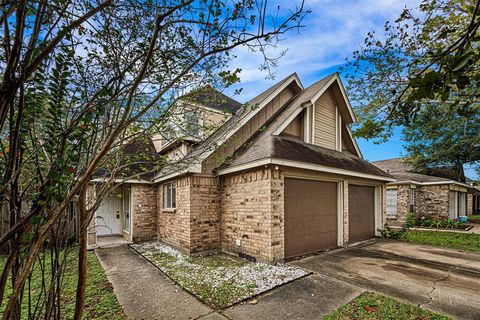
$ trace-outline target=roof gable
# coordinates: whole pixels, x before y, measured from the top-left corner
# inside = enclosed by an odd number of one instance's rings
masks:
[[[205,159],[211,155],[226,142],[231,137],[242,129],[249,121],[282,92],[287,88],[290,87],[297,91],[301,91],[303,87],[296,73],[293,73],[276,84],[258,95],[246,103],[226,122],[192,150],[186,157],[181,171],[177,168],[171,170],[180,171],[200,172],[202,168],[201,164]],[[169,173],[160,172],[156,178],[157,180],[164,175],[169,175],[170,171],[168,170]]]
[[[206,85],[206,86],[199,88],[188,93],[184,95],[180,98],[181,101],[190,102],[209,108],[224,112],[235,113],[242,107],[242,104],[235,100],[225,95],[221,92],[215,89],[211,85]]]
[[[313,105],[328,91],[330,91],[332,98],[340,113],[344,127],[342,138],[348,140],[347,145],[354,147],[350,151],[357,156],[362,157],[362,154],[351,132],[349,125],[356,120],[353,111],[346,94],[338,73],[334,73],[318,81],[302,91],[291,105],[286,113],[286,117],[283,117],[277,127],[274,128],[273,135],[280,135],[291,122],[307,107]]]

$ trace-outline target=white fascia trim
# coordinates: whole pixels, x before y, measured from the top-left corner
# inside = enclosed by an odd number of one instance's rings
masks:
[[[357,122],[357,119],[353,111],[353,109],[351,105],[342,82],[341,79],[337,73],[335,76],[339,84],[340,89],[343,97],[347,105],[349,113],[353,120],[353,122]]]
[[[410,184],[417,185],[436,185],[453,184],[465,187],[469,187],[469,185],[464,183],[452,180],[445,181],[431,182],[421,182],[410,180],[404,180],[400,181],[395,181],[387,184],[392,185]]]
[[[231,137],[236,131],[242,127],[261,110],[275,97],[289,85],[290,85],[293,79],[303,91],[303,87],[301,83],[296,74],[294,74],[292,80],[288,81],[287,81],[281,86],[267,97],[254,111],[250,113],[239,122],[235,127],[236,128],[232,130],[227,134],[219,145],[223,144],[223,143]]]
[[[147,184],[153,184],[153,182],[145,180],[127,179],[128,180],[118,179],[113,179],[113,182],[116,183],[128,183]],[[111,179],[105,178],[93,178],[95,179],[91,179],[90,182],[104,182],[111,181]]]
[[[175,143],[179,141],[177,140],[179,139],[175,138],[173,139],[165,145],[161,146],[160,151],[159,149],[159,153],[163,151],[168,148]]]
[[[221,140],[216,143],[216,146],[220,146],[232,136],[252,118],[270,102],[274,98],[289,85],[294,81],[295,81],[298,86],[303,90],[303,86],[298,78],[297,74],[293,74],[290,81],[286,81],[283,85],[278,88],[260,103],[256,109],[245,116],[241,121],[234,125],[234,126]],[[217,149],[215,147],[214,149],[205,154],[201,161],[207,157]]]
[[[195,164],[188,167],[183,170],[178,171],[156,178],[155,178],[153,182],[156,183],[164,181],[187,173],[201,173],[201,165],[199,164]]]
[[[323,94],[337,79],[337,78],[338,77],[334,76],[322,87],[320,91],[319,91],[314,95],[310,101],[312,104],[316,104],[315,103]]]
[[[239,171],[247,170],[247,169],[264,165],[272,164],[292,167],[310,170],[343,175],[356,177],[370,179],[393,182],[395,179],[386,177],[369,174],[355,172],[343,169],[334,168],[321,165],[295,161],[290,160],[286,160],[274,158],[268,158],[251,162],[237,166],[221,170],[217,174],[222,175]]]
[[[359,157],[363,159],[363,155],[358,145],[356,140],[353,136],[351,129],[348,125],[345,124],[346,128],[350,138],[352,141],[354,145],[354,147],[359,156]]]
[[[289,117],[271,134],[276,136],[282,133],[289,124],[306,108],[310,106],[310,101],[308,101],[306,102],[301,104],[301,106],[289,115]]]
[[[344,87],[342,82],[338,74],[334,74],[336,75],[330,80],[324,86],[312,99],[312,103],[315,103],[326,90],[336,81],[337,81],[344,100],[347,106],[348,111],[353,121],[354,122],[358,121],[357,120],[350,103]]]

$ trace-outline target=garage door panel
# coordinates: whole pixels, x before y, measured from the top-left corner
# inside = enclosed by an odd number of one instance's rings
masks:
[[[337,243],[337,185],[335,182],[295,179],[287,178],[285,181],[285,257],[291,257],[336,247]]]
[[[365,240],[375,236],[375,187],[369,186],[349,185],[349,243]]]

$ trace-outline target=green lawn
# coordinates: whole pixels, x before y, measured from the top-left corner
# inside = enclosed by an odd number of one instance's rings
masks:
[[[325,320],[340,320],[363,319],[375,319],[382,320],[387,319],[418,320],[450,319],[448,317],[439,315],[421,308],[417,306],[400,302],[392,298],[369,292],[365,292],[360,295],[348,303],[331,312],[331,313],[323,318]]]
[[[127,319],[113,291],[113,289],[106,276],[103,269],[94,253],[88,252],[88,273],[85,308],[83,315],[83,319]],[[62,319],[72,319],[75,305],[75,295],[77,276],[77,259],[76,252],[73,252],[67,256],[66,271],[63,280],[63,291],[61,296],[62,302]],[[32,294],[34,297],[38,293],[41,286],[41,278],[39,268],[35,268],[31,282]],[[27,303],[22,304],[22,319],[28,319],[28,314]],[[6,257],[0,256],[0,269],[3,269]],[[6,304],[5,300],[0,309],[0,314],[2,314]],[[10,288],[7,288],[6,298],[10,295]]]
[[[468,222],[471,223],[476,223],[480,224],[480,214],[478,215],[468,215]]]
[[[480,234],[450,232],[428,231],[409,230],[403,234],[401,238],[404,240],[415,243],[435,246],[466,251],[473,252],[480,252]]]

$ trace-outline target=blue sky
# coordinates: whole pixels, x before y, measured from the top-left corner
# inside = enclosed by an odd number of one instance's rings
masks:
[[[247,101],[251,98],[293,72],[297,72],[305,87],[337,70],[353,52],[361,46],[368,31],[376,30],[378,35],[382,33],[384,24],[387,20],[394,21],[405,7],[416,8],[421,1],[416,0],[306,0],[306,8],[312,11],[304,21],[305,28],[298,33],[293,31],[286,35],[277,48],[273,48],[268,51],[271,57],[286,49],[286,55],[278,61],[278,65],[274,70],[275,80],[267,79],[268,73],[258,70],[263,60],[260,54],[254,54],[245,48],[238,48],[235,53],[238,57],[231,67],[242,69],[241,82],[236,88],[243,88],[242,93],[234,98],[242,102]],[[372,161],[396,157],[404,155],[403,143],[400,130],[397,130],[394,136],[387,143],[377,144],[360,138],[358,142],[365,159]],[[294,1],[278,1],[283,8],[291,6]],[[466,175],[475,177],[474,171],[467,168]]]

